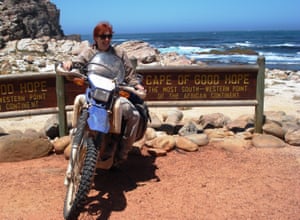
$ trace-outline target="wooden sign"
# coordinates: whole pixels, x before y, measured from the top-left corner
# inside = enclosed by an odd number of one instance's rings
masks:
[[[56,78],[55,74],[33,74],[29,75],[19,75],[14,77],[10,76],[4,80],[0,80],[0,112],[17,111],[37,109],[44,108],[57,107],[56,82]],[[66,100],[66,105],[72,105],[74,100],[75,96],[85,91],[85,88],[76,86],[71,82],[65,80],[65,91],[67,91]]]
[[[185,70],[165,68],[164,71],[150,70],[139,70],[143,76],[144,85],[147,90],[147,101],[176,101],[209,100],[251,100],[256,99],[256,84],[258,71],[247,70],[233,71],[229,72],[228,69],[208,69],[204,72],[194,68],[190,68],[190,72],[185,66]]]

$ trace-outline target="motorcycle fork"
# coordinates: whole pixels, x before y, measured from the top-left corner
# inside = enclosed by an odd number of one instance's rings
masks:
[[[71,179],[72,172],[73,168],[74,170],[75,164],[76,159],[75,159],[77,156],[79,145],[72,145],[72,147],[70,155],[69,162],[67,167],[66,174],[64,182],[65,187],[66,186],[70,185],[69,184],[70,179]]]
[[[78,155],[79,149],[81,147],[87,147],[87,145],[86,141],[88,137],[92,137],[94,139],[92,140],[97,140],[99,135],[97,133],[99,132],[91,131],[85,131],[84,137],[82,138],[81,143],[72,144],[72,148],[70,154],[69,162],[67,167],[66,174],[64,182],[64,185],[68,187],[69,183],[72,174],[72,170],[73,170],[77,161],[76,158],[82,155]]]

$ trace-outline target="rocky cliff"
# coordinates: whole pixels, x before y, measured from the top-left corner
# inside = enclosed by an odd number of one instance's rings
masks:
[[[65,35],[64,34],[60,26],[59,21],[60,12],[55,5],[48,0],[0,0],[0,48],[3,48],[6,42],[19,39],[26,38],[36,38],[44,36],[56,37],[59,38]]]

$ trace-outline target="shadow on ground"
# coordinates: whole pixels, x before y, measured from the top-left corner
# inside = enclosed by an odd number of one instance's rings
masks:
[[[85,207],[85,211],[87,215],[96,217],[95,219],[103,220],[108,219],[113,211],[121,211],[126,209],[127,203],[125,192],[127,192],[135,189],[139,186],[143,186],[143,182],[152,181],[159,181],[159,179],[155,173],[157,167],[154,162],[155,162],[155,156],[145,156],[141,154],[133,154],[128,156],[128,160],[122,164],[119,168],[115,168],[108,171],[98,170],[97,169],[94,181],[94,185],[88,198],[87,199],[87,204]]]

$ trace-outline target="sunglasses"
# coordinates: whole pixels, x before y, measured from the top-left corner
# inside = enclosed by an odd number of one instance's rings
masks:
[[[98,35],[98,36],[101,40],[105,40],[106,38],[111,39],[112,38],[112,34],[101,34],[103,35]]]

